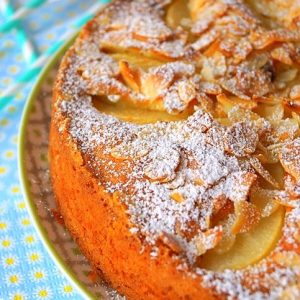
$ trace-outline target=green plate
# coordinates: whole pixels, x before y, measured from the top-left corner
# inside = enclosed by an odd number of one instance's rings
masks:
[[[23,114],[21,122],[19,145],[19,166],[21,183],[26,202],[34,224],[43,243],[48,252],[60,269],[73,284],[81,295],[86,299],[92,299],[96,298],[107,299],[120,299],[116,292],[111,289],[100,280],[94,283],[90,280],[88,275],[92,270],[87,260],[80,252],[77,246],[64,226],[58,222],[56,206],[50,182],[50,176],[47,156],[48,150],[48,139],[51,108],[52,88],[59,64],[61,58],[72,42],[74,38],[69,41],[56,53],[40,75],[28,99]]]

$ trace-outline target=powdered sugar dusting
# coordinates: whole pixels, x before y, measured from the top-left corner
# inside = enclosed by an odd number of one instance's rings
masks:
[[[290,265],[283,259],[294,256],[299,241],[300,206],[295,199],[293,209],[287,214],[282,237],[274,251],[258,264],[239,271],[212,272],[197,267],[197,258],[217,244],[222,236],[222,226],[210,224],[212,217],[228,202],[246,201],[259,176],[264,177],[262,173],[254,167],[251,157],[257,150],[261,139],[270,134],[272,127],[269,121],[251,118],[250,113],[232,124],[223,125],[215,120],[204,108],[203,100],[212,101],[211,95],[218,95],[225,90],[249,102],[253,96],[264,96],[273,90],[272,72],[263,65],[258,70],[250,62],[228,67],[224,54],[197,60],[200,52],[213,44],[224,32],[223,24],[235,24],[230,32],[236,35],[247,35],[260,24],[242,1],[221,1],[213,8],[207,22],[197,22],[193,29],[195,34],[200,35],[195,42],[189,42],[181,27],[173,30],[167,26],[163,18],[163,9],[170,1],[137,1],[116,1],[94,20],[93,27],[78,39],[65,60],[67,67],[61,70],[59,75],[61,95],[57,102],[57,118],[70,120],[68,127],[62,124],[60,131],[68,130],[72,140],[80,149],[87,165],[93,172],[107,193],[118,194],[120,200],[125,206],[132,225],[130,232],[142,238],[146,246],[151,245],[151,258],[156,259],[160,255],[157,241],[161,240],[174,251],[174,258],[179,258],[181,263],[178,267],[193,276],[200,276],[203,285],[215,291],[216,295],[232,299],[276,299],[285,293],[293,296],[298,294],[299,264]],[[181,113],[194,101],[199,106],[187,120],[175,122],[159,122],[152,124],[141,125],[125,122],[100,112],[92,104],[92,95],[105,96],[114,102],[124,99],[133,103],[162,103],[164,110],[170,113]],[[126,84],[117,61],[109,53],[133,51],[151,58],[158,58],[164,62],[161,66],[134,73],[138,78],[130,77],[134,81],[135,90]],[[231,47],[239,56],[235,62],[243,61],[253,49],[246,38],[239,45],[234,42],[222,45],[224,53]],[[288,199],[285,205],[294,197],[299,184],[288,178],[280,195]],[[278,156],[288,169],[296,157],[291,146],[286,146]],[[289,173],[300,171],[297,164]],[[198,73],[200,64],[202,68],[201,77]],[[218,20],[213,19],[215,15],[222,17]],[[213,24],[217,25],[212,30],[208,29]]]

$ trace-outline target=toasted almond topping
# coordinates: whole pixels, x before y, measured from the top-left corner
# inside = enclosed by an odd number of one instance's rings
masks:
[[[235,209],[235,220],[232,226],[231,230],[233,234],[241,233],[243,232],[247,232],[255,225],[260,221],[261,217],[261,215],[258,209],[252,203],[245,201],[236,201],[234,205]]]
[[[283,47],[281,47],[274,49],[271,53],[271,57],[276,60],[288,65],[292,65],[293,63],[293,62],[289,54]]]
[[[162,241],[174,252],[178,254],[182,252],[183,250],[176,236],[169,234],[165,232],[163,234]]]
[[[175,172],[180,162],[180,154],[177,149],[167,148],[162,147],[152,151],[149,156],[150,160],[145,166],[144,170],[144,174],[150,179],[154,181],[163,182],[168,182],[174,179],[176,174]]]
[[[296,85],[292,87],[290,94],[290,98],[294,100],[299,99],[300,99],[300,85]]]
[[[295,114],[299,116],[300,112],[300,98],[298,99],[293,100],[285,99],[283,103],[285,107],[292,111]],[[300,125],[298,121],[298,118],[292,117],[297,120],[298,124]]]
[[[129,155],[122,151],[120,151],[120,148],[119,150],[117,146],[116,148],[112,149],[111,153],[110,153],[112,157],[113,157],[120,160],[125,160],[129,158]]]
[[[274,255],[274,259],[278,264],[286,266],[300,266],[300,257],[296,253],[290,252],[279,252],[281,253],[277,253]]]
[[[172,199],[177,202],[180,203],[184,201],[184,199],[183,195],[179,192],[172,192],[170,195],[171,199]]]
[[[215,83],[207,82],[201,82],[200,85],[199,89],[205,93],[213,95],[217,95],[222,93],[222,89],[219,84]]]
[[[255,169],[258,174],[273,186],[278,189],[280,188],[280,186],[279,184],[267,170],[266,170],[258,159],[254,157],[250,157],[249,159],[251,166]]]
[[[278,30],[266,31],[257,31],[252,33],[250,37],[250,39],[252,43],[256,49],[264,49],[272,44],[276,42],[295,42],[300,40],[300,36],[299,32],[295,31],[291,31],[286,29],[276,29]]]
[[[177,85],[178,91],[179,96],[181,100],[185,103],[189,103],[191,100],[195,99],[196,95],[196,91],[194,83],[191,80],[183,79],[179,81]]]
[[[259,139],[256,131],[253,127],[252,123],[248,122],[239,122],[230,127],[226,132],[224,139],[226,144],[226,150],[231,153],[237,156],[242,157],[255,152],[257,145]]]
[[[178,254],[182,252],[183,250],[183,249],[180,244],[177,237],[174,235],[164,232],[162,234],[162,241],[174,252]]]
[[[284,179],[285,190],[287,194],[288,197],[292,200],[296,200],[300,198],[300,182],[297,182],[295,178],[290,175],[286,175]]]
[[[191,45],[191,50],[194,52],[198,52],[206,48],[210,45],[218,38],[219,34],[216,30],[212,30],[202,35],[197,41],[192,44]]]
[[[198,185],[203,185],[204,183],[204,181],[200,178],[196,178],[194,181],[195,184]]]
[[[140,90],[141,81],[140,76],[141,78],[141,72],[136,68],[131,67],[128,62],[124,61],[121,60],[119,63],[120,71],[124,80],[129,87],[136,92],[139,92]]]
[[[300,179],[300,140],[299,138],[289,143],[283,147],[281,152],[279,156],[280,160],[281,163],[286,172],[293,176],[298,182]]]
[[[200,34],[207,30],[218,18],[225,14],[228,8],[228,7],[225,3],[217,1],[209,3],[207,3],[204,5],[199,5],[199,3],[195,4],[191,4],[196,2],[198,1],[190,1],[190,5],[191,13],[193,20],[195,21],[191,31],[195,34]]]
[[[286,119],[284,119],[279,121],[276,125],[274,129],[274,132],[276,136],[281,141],[290,141],[297,137],[299,130],[299,125],[297,121],[297,120],[290,118]]]
[[[217,226],[211,229],[210,229],[203,233],[199,234],[200,235],[195,238],[195,243],[197,251],[197,255],[200,256],[204,254],[207,250],[212,249],[221,241],[223,233],[223,230],[221,226]]]

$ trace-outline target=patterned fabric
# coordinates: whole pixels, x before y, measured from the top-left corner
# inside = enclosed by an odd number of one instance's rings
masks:
[[[21,193],[18,175],[17,162],[17,144],[20,119],[26,98],[32,87],[33,83],[18,93],[17,97],[0,113],[0,299],[12,299],[16,300],[27,299],[81,299],[81,297],[58,269],[44,248],[32,224]],[[40,53],[55,41],[68,27],[71,23],[72,19],[92,4],[93,0],[51,0],[25,19],[23,24],[26,31],[31,37],[34,44]],[[22,54],[22,50],[17,43],[14,31],[0,36],[0,92],[12,82],[15,77],[19,76],[26,67],[26,63]],[[21,6],[26,0],[21,1],[10,1],[17,8]],[[0,24],[4,19],[0,12]]]

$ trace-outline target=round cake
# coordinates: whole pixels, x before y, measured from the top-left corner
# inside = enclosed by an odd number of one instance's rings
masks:
[[[62,60],[54,87],[49,151],[52,183],[55,196],[66,226],[85,255],[104,280],[129,299],[300,299],[300,73],[300,2],[289,0],[172,0],[116,0],[107,6],[85,26]]]

